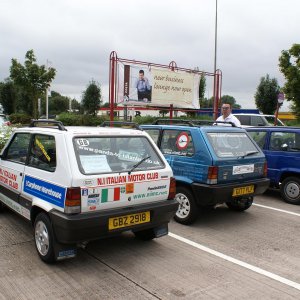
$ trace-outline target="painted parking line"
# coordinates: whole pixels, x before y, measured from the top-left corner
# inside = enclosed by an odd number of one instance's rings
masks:
[[[252,204],[255,206],[256,206],[272,210],[281,212],[286,213],[292,215],[299,216],[300,218],[300,213],[295,213],[290,211],[279,209],[272,207],[267,206],[254,203]]]
[[[275,274],[262,269],[258,267],[252,265],[219,252],[197,243],[185,238],[170,232],[169,231],[169,236],[182,242],[201,250],[218,257],[228,261],[245,268],[257,273],[265,276],[272,279],[299,290],[300,290],[300,284]]]

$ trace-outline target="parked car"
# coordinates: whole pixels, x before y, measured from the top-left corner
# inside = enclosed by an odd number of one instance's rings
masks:
[[[239,113],[238,113],[232,114],[237,117],[241,123],[242,127],[255,126],[273,126],[275,123],[275,116],[273,115],[253,114]],[[277,126],[285,126],[285,125],[281,120],[277,118]]]
[[[281,195],[284,201],[293,204],[300,204],[300,127],[279,127],[273,126],[271,127],[247,128],[247,130],[252,137],[264,152],[268,163],[268,177],[271,181],[271,186],[280,189]]]
[[[0,155],[0,209],[7,206],[33,224],[35,244],[38,254],[43,261],[50,262],[75,256],[77,244],[85,245],[87,241],[119,234],[124,231],[132,230],[137,238],[148,240],[168,234],[168,223],[178,209],[178,203],[175,199],[175,182],[171,168],[153,141],[142,130],[90,127],[64,127],[60,121],[36,120],[29,127],[16,129]]]
[[[198,216],[198,208],[224,203],[231,209],[238,211],[244,211],[252,205],[254,195],[262,194],[269,187],[269,181],[266,177],[267,166],[265,157],[261,150],[249,136],[245,130],[240,128],[223,126],[201,125],[189,122],[184,124],[175,124],[173,119],[173,125],[140,125],[151,136],[166,158],[173,170],[176,181],[176,199],[180,204],[175,216],[176,221],[183,224],[191,224]]]

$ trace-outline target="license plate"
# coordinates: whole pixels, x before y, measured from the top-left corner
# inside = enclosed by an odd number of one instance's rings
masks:
[[[233,193],[232,196],[239,196],[243,195],[250,194],[254,193],[254,185],[250,185],[248,186],[247,186],[236,188],[233,189]]]
[[[108,226],[109,230],[112,230],[125,227],[129,227],[134,225],[146,223],[150,222],[150,213],[151,212],[147,211],[145,212],[144,212],[133,214],[109,218],[109,222]]]

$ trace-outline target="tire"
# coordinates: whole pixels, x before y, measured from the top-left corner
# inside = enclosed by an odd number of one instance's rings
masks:
[[[176,189],[176,193],[175,200],[179,201],[179,206],[174,218],[178,223],[186,225],[193,223],[197,218],[199,213],[197,204],[196,203],[193,195],[190,190],[184,187],[177,187]]]
[[[55,240],[52,228],[50,219],[49,219],[48,215],[42,212],[38,214],[35,220],[34,225],[34,236],[35,244],[38,254],[41,259],[42,260],[47,263],[53,263],[55,260],[54,246]]]
[[[253,197],[249,197],[245,198],[236,198],[238,199],[233,198],[231,202],[226,202],[226,204],[230,210],[241,212],[244,211],[250,208],[253,202]]]
[[[155,238],[155,234],[153,229],[150,228],[150,229],[143,230],[134,232],[136,238],[137,238],[144,241],[149,241]]]
[[[280,189],[281,195],[284,201],[291,204],[300,204],[300,179],[297,177],[287,177],[287,178],[283,180],[282,184],[280,185]]]

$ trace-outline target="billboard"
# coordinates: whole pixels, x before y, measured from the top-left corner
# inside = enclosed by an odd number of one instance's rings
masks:
[[[199,109],[199,91],[200,73],[167,70],[166,69],[141,67],[136,65],[124,65],[120,64],[118,68],[118,84],[117,97],[116,101],[118,104],[160,106],[170,106],[171,103],[174,107],[183,108],[190,108]]]

